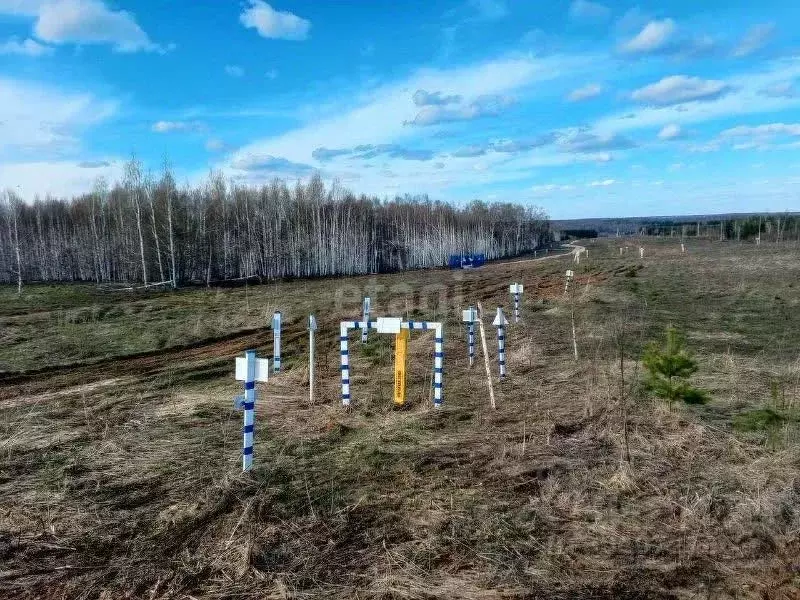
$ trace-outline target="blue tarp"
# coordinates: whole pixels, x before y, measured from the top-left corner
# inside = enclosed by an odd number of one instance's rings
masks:
[[[450,268],[454,269],[467,268],[473,268],[482,266],[485,262],[485,254],[460,254],[458,255],[450,255],[448,263]]]

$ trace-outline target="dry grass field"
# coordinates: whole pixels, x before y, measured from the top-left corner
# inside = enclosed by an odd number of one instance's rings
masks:
[[[569,257],[495,263],[474,271],[441,270],[341,279],[290,281],[246,287],[142,293],[81,286],[28,286],[20,299],[13,288],[0,288],[0,598],[471,598],[800,598],[800,249],[794,244],[689,243],[684,255],[675,239],[642,239],[646,254],[640,261],[635,240],[588,241],[589,258],[574,268]],[[392,339],[372,333],[366,346],[351,337],[353,411],[344,412],[339,399],[338,320],[359,318],[362,295],[373,296],[373,314],[446,321],[444,408],[431,408],[432,337],[418,332],[411,336],[407,409],[392,409]],[[683,332],[700,368],[693,381],[712,397],[706,406],[668,405],[643,391],[640,358],[645,342],[659,338],[670,323]],[[241,415],[232,405],[243,386],[233,378],[234,357],[249,347],[271,355],[270,317],[276,308],[284,313],[284,372],[258,388],[254,470],[241,474]],[[509,283],[524,282],[523,322],[507,329],[508,378],[497,382],[495,328],[487,328],[498,407],[491,410],[481,357],[470,370],[460,310],[480,300],[488,312],[502,304],[510,316]],[[308,403],[306,318],[311,311],[319,318],[316,404]],[[573,359],[569,298],[563,294],[565,269],[576,268],[575,307],[579,360]],[[624,461],[624,413],[627,417],[630,462]]]

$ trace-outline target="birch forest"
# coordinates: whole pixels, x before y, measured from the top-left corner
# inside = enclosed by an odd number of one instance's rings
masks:
[[[124,180],[112,186],[100,179],[91,193],[68,200],[47,198],[25,203],[11,191],[0,192],[0,282],[11,283],[73,281],[151,285],[207,284],[249,278],[263,279],[359,274],[443,266],[451,253],[484,253],[490,260],[529,252],[550,241],[549,222],[542,210],[513,204],[473,202],[463,208],[417,196],[385,200],[351,193],[335,183],[327,189],[319,175],[292,187],[280,179],[258,188],[228,182],[221,174],[212,174],[203,186],[178,188],[168,168],[157,178],[144,175],[140,164],[133,159],[126,166]]]

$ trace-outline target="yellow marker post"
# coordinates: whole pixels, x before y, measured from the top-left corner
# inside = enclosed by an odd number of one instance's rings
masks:
[[[404,406],[406,393],[406,361],[409,333],[409,329],[403,329],[395,336],[395,369],[394,392],[394,404],[399,407]]]

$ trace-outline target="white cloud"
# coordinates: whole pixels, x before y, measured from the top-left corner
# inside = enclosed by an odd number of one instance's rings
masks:
[[[318,148],[349,148],[364,144],[388,143],[419,136],[419,129],[403,125],[417,116],[420,109],[409,100],[409,90],[436,89],[447,95],[458,95],[470,100],[489,95],[505,95],[537,81],[545,81],[558,77],[561,73],[580,68],[584,60],[559,57],[541,58],[506,58],[449,70],[421,70],[407,79],[386,85],[364,94],[354,101],[355,106],[338,111],[335,116],[310,122],[299,128],[280,135],[251,143],[237,152],[232,159],[247,153],[281,156],[300,163],[312,160],[312,152]]]
[[[647,23],[644,27],[637,35],[620,46],[621,51],[628,54],[647,54],[659,51],[665,48],[676,30],[675,22],[671,19],[666,19],[662,20],[654,20]]]
[[[278,77],[279,73],[278,70],[273,68],[269,70],[265,73],[265,77],[270,80],[274,80]]]
[[[778,82],[765,87],[759,91],[760,94],[768,97],[777,98],[796,98],[799,94],[792,81],[785,81],[783,82]]]
[[[16,38],[12,38],[4,43],[0,44],[0,55],[23,55],[33,57],[38,57],[51,54],[54,50],[50,47],[42,44],[30,38],[20,41]]]
[[[672,123],[685,125],[729,118],[737,116],[795,110],[800,109],[800,97],[779,97],[766,95],[761,91],[781,82],[791,81],[800,77],[800,58],[784,58],[755,66],[749,70],[728,78],[729,91],[714,98],[708,98],[701,102],[688,102],[684,104],[668,105],[651,103],[647,106],[633,111],[628,109],[601,118],[594,122],[593,129],[608,133],[634,129],[660,127]]]
[[[0,77],[0,162],[11,160],[24,160],[26,156],[46,157],[59,156],[80,146],[78,135],[85,128],[110,118],[116,111],[116,103],[99,100],[89,92],[68,92],[55,87],[18,79]]]
[[[593,98],[599,96],[604,90],[602,85],[595,83],[591,83],[574,90],[567,95],[567,100],[573,102],[581,101]]]
[[[598,20],[608,18],[611,12],[609,8],[605,5],[587,0],[574,0],[570,5],[569,12],[570,17],[574,19],[587,19]]]
[[[232,77],[240,78],[244,76],[245,74],[244,68],[238,65],[226,65],[224,69],[226,74]]]
[[[205,126],[201,123],[194,121],[166,121],[162,120],[153,124],[152,131],[158,133],[186,132],[195,131],[201,131],[205,129]]]
[[[91,190],[97,178],[104,177],[108,182],[120,181],[123,174],[122,161],[115,160],[77,161],[58,160],[54,161],[6,162],[0,162],[0,181],[8,182],[9,186],[27,200],[32,200],[37,196],[44,198],[48,195],[59,198],[76,196]]]
[[[265,38],[301,41],[307,39],[311,25],[310,21],[297,16],[290,12],[278,11],[262,0],[249,0],[249,7],[240,14],[240,22],[247,28],[255,29],[259,35]]]
[[[12,1],[0,6],[0,11],[16,12],[37,18],[34,28],[35,35],[39,40],[56,44],[70,43],[85,44],[111,44],[118,52],[155,51],[165,50],[153,42],[137,23],[133,15],[127,11],[110,9],[100,0],[50,0],[46,2],[32,2],[24,12],[14,8],[19,4]]]
[[[588,184],[589,187],[607,187],[615,184],[617,180],[611,179],[604,179],[606,180],[593,181]]]
[[[470,102],[457,106],[451,107],[440,105],[432,105],[424,106],[413,119],[405,122],[404,124],[422,127],[452,122],[473,120],[484,117],[497,116],[514,103],[514,99],[510,96],[498,95],[482,95]]]
[[[754,25],[744,36],[731,54],[735,57],[742,57],[750,55],[759,50],[770,40],[774,33],[775,25],[771,23]]]
[[[800,123],[787,124],[785,123],[771,123],[754,126],[739,126],[727,129],[720,133],[720,137],[724,138],[739,137],[759,137],[763,138],[782,135],[789,136],[800,136]]]
[[[678,125],[673,123],[664,126],[658,134],[658,138],[664,140],[674,140],[681,139],[687,136],[684,130]]]
[[[668,106],[688,102],[714,100],[729,92],[732,88],[723,81],[715,80],[706,80],[696,77],[691,77],[683,75],[678,75],[664,78],[655,83],[636,90],[631,94],[631,98],[638,102],[661,106]]]

